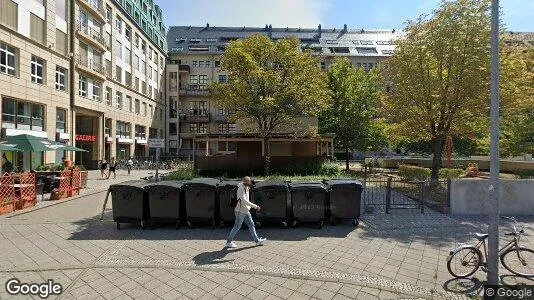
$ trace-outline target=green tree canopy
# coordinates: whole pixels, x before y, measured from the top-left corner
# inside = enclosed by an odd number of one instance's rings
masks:
[[[346,153],[346,167],[349,168],[349,151],[365,151],[374,150],[385,146],[385,139],[382,133],[383,124],[377,119],[381,93],[383,87],[379,72],[375,69],[367,73],[361,68],[356,69],[346,57],[335,61],[328,72],[329,84],[332,97],[332,106],[320,114],[319,123],[320,132],[336,133],[335,144],[337,149],[343,149]]]
[[[310,52],[301,52],[300,43],[297,39],[282,39],[275,42],[265,35],[255,35],[245,39],[234,41],[228,47],[221,60],[221,68],[229,74],[229,82],[213,84],[212,88],[218,104],[224,108],[236,110],[236,118],[245,118],[253,124],[251,131],[263,137],[265,141],[265,159],[266,173],[269,173],[270,156],[269,139],[272,134],[289,127],[298,128],[298,118],[305,116],[314,116],[329,105],[330,101],[326,74],[321,71],[318,60],[312,56]]]
[[[471,138],[480,136],[480,132],[488,132],[490,81],[490,0],[459,0],[455,1],[443,1],[438,9],[429,17],[423,16],[414,21],[410,21],[406,29],[406,36],[398,42],[396,54],[387,62],[387,82],[392,86],[384,102],[384,114],[391,125],[392,135],[397,140],[417,141],[422,140],[432,141],[433,147],[432,180],[436,180],[441,163],[445,139],[448,135]],[[526,70],[524,64],[507,51],[503,51],[501,55],[502,80],[501,93],[501,106],[504,110],[524,104],[526,98],[519,92],[525,84],[521,74]]]

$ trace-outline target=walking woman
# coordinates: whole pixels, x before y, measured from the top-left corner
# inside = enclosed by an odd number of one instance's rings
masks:
[[[101,176],[102,179],[106,179],[109,177],[106,175],[106,171],[108,167],[108,165],[105,159],[104,158],[101,162],[100,166]]]
[[[109,166],[109,171],[107,176],[108,180],[112,172],[113,174],[113,179],[117,178],[116,177],[116,167],[117,163],[114,157],[112,157]]]

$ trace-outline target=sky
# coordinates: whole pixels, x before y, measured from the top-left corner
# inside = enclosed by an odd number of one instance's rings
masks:
[[[205,26],[207,22],[212,26],[233,26],[264,27],[267,23],[275,27],[316,27],[319,23],[324,28],[342,28],[345,23],[350,28],[383,29],[403,29],[406,20],[413,19],[422,14],[431,13],[434,8],[438,7],[440,0],[262,0],[154,0],[162,9],[167,28],[174,25]],[[515,31],[534,31],[534,0],[500,0],[503,13],[503,20],[508,30]]]

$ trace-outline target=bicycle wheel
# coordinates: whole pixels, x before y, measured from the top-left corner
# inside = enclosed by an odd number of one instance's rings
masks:
[[[457,278],[465,278],[470,276],[476,272],[481,264],[482,260],[482,255],[480,251],[475,247],[471,246],[468,246],[457,249],[448,257],[447,264],[447,269],[451,275]]]
[[[534,277],[534,250],[522,247],[514,247],[509,249],[500,256],[501,263],[507,270],[514,274],[525,277]]]

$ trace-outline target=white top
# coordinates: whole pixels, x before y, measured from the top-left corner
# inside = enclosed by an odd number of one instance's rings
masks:
[[[127,162],[128,165],[133,165],[133,162],[130,158]]]
[[[257,209],[258,207],[257,205],[249,201],[249,192],[250,188],[246,186],[245,187],[242,182],[238,184],[237,197],[238,201],[236,206],[234,210],[240,212],[244,213],[248,213],[251,207]]]

